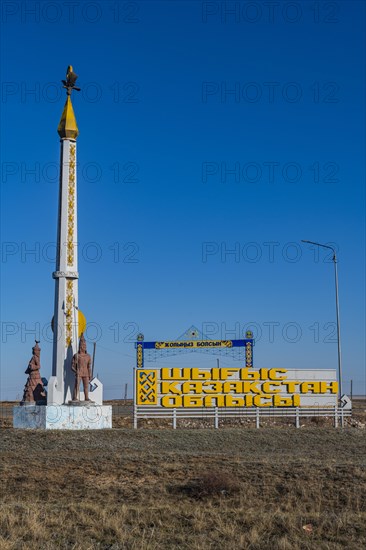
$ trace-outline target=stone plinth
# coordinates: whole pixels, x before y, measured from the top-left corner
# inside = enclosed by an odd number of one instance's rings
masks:
[[[112,406],[91,404],[81,405],[49,405],[41,406],[37,405],[17,406],[13,407],[13,427],[23,429],[39,429],[62,430],[106,429],[112,427]]]

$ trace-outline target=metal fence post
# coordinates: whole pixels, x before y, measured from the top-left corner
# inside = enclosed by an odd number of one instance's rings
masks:
[[[133,428],[136,429],[137,429],[137,406],[134,402],[133,411]]]
[[[257,406],[256,411],[256,428],[259,428],[260,426],[260,418],[259,409]]]
[[[219,422],[218,411],[218,407],[215,407],[215,428],[218,429],[219,427]]]
[[[297,406],[296,411],[296,417],[295,424],[296,428],[299,428],[300,426],[299,409]]]
[[[137,406],[136,387],[136,368],[134,368],[133,371],[133,428],[136,429],[137,429]]]
[[[176,409],[174,407],[173,412],[173,429],[176,429],[177,423],[176,413]]]

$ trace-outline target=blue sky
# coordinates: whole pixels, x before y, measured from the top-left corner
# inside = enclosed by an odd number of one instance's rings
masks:
[[[22,393],[35,330],[40,331],[43,376],[50,376],[52,345],[48,326],[53,314],[54,282],[52,278],[58,192],[59,139],[56,130],[66,96],[59,86],[68,64],[73,64],[82,92],[74,93],[73,102],[80,131],[78,140],[79,304],[89,323],[87,334],[89,350],[97,339],[96,368],[105,385],[107,398],[121,396],[126,382],[131,386],[134,361],[133,339],[140,330],[147,340],[174,339],[193,324],[214,338],[240,337],[250,325],[257,336],[254,365],[260,367],[337,368],[333,266],[324,250],[317,253],[299,241],[305,239],[334,244],[338,251],[344,381],[354,380],[354,393],[365,393],[365,163],[365,6],[363,2],[282,2],[270,9],[265,2],[228,2],[237,12],[225,15],[225,2],[79,2],[72,13],[67,2],[27,2],[28,9],[38,4],[40,12],[30,13],[21,2],[4,2],[2,16],[2,322],[2,399],[14,398]],[[196,355],[188,360],[206,366],[217,358]]]

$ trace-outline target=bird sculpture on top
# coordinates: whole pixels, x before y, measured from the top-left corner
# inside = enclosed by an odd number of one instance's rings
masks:
[[[72,90],[80,91],[81,89],[80,88],[75,86],[76,81],[78,77],[78,75],[77,74],[73,72],[73,68],[71,65],[67,67],[66,78],[66,80],[62,80],[63,86],[67,91],[67,95],[71,95]]]

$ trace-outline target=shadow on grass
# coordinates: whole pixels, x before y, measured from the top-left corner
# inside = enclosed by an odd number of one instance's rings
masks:
[[[218,470],[210,470],[212,471],[205,472],[189,480],[184,485],[176,486],[169,488],[169,492],[182,494],[196,500],[206,499],[216,497],[229,497],[239,492],[240,488],[237,478],[225,472]]]

